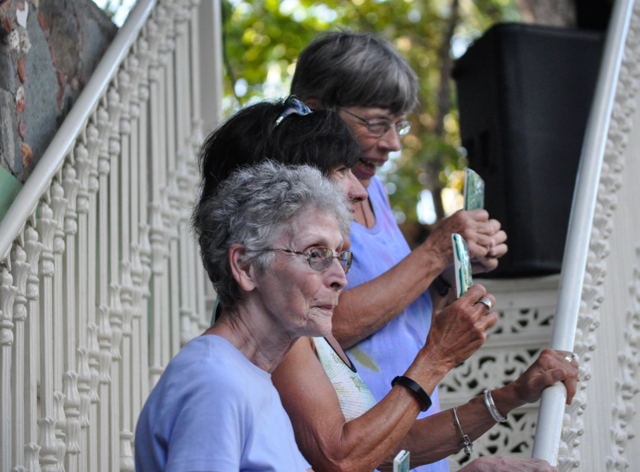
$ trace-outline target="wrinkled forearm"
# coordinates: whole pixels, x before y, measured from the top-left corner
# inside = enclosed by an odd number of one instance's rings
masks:
[[[398,452],[402,449],[409,450],[411,454],[411,468],[426,464],[443,459],[460,450],[458,435],[454,426],[452,410],[447,410],[417,421],[394,453]],[[464,405],[457,407],[457,412],[463,432],[468,436],[472,442],[481,436],[496,424],[485,405],[483,396],[474,398]],[[382,470],[392,470],[393,453],[378,469]],[[500,411],[504,416],[508,411]]]

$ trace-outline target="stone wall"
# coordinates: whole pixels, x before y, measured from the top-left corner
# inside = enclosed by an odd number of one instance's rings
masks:
[[[42,155],[88,80],[106,49],[117,32],[117,28],[101,10],[90,0],[0,0],[0,165],[23,183]]]

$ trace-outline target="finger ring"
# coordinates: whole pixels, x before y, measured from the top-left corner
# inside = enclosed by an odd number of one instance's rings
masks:
[[[480,303],[487,307],[488,310],[491,310],[492,306],[492,302],[487,298],[485,297],[481,297],[475,304]]]
[[[577,358],[577,356],[576,354],[572,352],[570,355],[566,355],[564,358],[566,361],[570,363],[573,360]]]

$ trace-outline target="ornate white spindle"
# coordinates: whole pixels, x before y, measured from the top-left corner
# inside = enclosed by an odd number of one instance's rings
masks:
[[[89,385],[90,401],[90,416],[88,432],[89,438],[89,464],[90,470],[99,470],[99,437],[98,404],[101,400],[99,392],[100,376],[99,370],[100,360],[100,350],[98,344],[98,326],[94,322],[88,324],[87,328],[88,334],[89,357],[90,379]]]
[[[119,370],[121,357],[120,350],[120,344],[122,336],[122,311],[120,299],[119,266],[121,254],[120,231],[121,203],[125,200],[120,198],[120,192],[124,190],[120,181],[120,158],[127,158],[126,154],[122,155],[122,145],[120,133],[123,127],[123,123],[120,119],[123,113],[128,111],[127,106],[120,95],[113,86],[108,93],[108,102],[109,118],[112,123],[109,141],[110,169],[109,182],[109,258],[110,320],[112,336],[111,342],[112,360],[111,366],[110,401],[110,464],[119,464],[119,435],[120,429],[119,424],[120,418],[118,405],[119,385],[120,375]],[[128,96],[129,92],[128,75],[120,71],[118,88]]]
[[[147,132],[149,125],[148,115],[149,111],[150,85],[149,79],[151,58],[153,54],[148,42],[145,38],[140,38],[137,44],[137,52],[136,56],[140,65],[140,81],[138,91],[138,95],[140,102],[139,128],[146,131],[139,134],[138,162],[139,166],[138,172],[139,220],[139,231],[140,279],[141,298],[139,308],[135,315],[135,330],[139,335],[137,343],[140,349],[140,374],[134,386],[141,395],[134,398],[134,414],[136,418],[149,392],[150,375],[149,370],[150,362],[148,346],[147,311],[146,299],[150,297],[149,282],[151,276],[150,263],[150,257],[151,253],[148,228],[148,207],[150,196],[147,183],[148,175],[148,169],[147,165],[148,153]],[[151,27],[149,22],[147,28]]]
[[[56,435],[58,447],[58,467],[63,468],[64,460],[66,453],[66,419],[64,413],[64,396],[62,392],[62,380],[64,369],[64,323],[63,300],[64,294],[63,281],[63,266],[62,262],[65,249],[64,217],[68,201],[64,194],[64,190],[56,178],[52,183],[51,190],[51,203],[54,219],[57,223],[54,233],[54,243],[53,247],[54,259],[53,294],[53,329],[52,333],[53,339],[53,375],[54,397],[54,418],[56,422]]]
[[[40,281],[40,391],[41,418],[37,421],[40,429],[39,443],[41,447],[40,454],[41,467],[44,472],[56,472],[58,468],[58,442],[55,436],[55,415],[53,399],[54,386],[53,377],[53,347],[52,343],[53,331],[53,289],[52,280],[54,273],[54,241],[57,224],[45,194],[45,199],[41,201],[37,216],[37,228],[42,238],[43,248],[40,259],[39,271]]]
[[[150,157],[154,162],[151,168],[151,184],[148,209],[150,213],[150,241],[153,254],[153,301],[153,315],[151,323],[149,354],[149,363],[150,385],[154,386],[163,371],[161,347],[161,301],[162,295],[157,287],[160,283],[162,269],[163,249],[162,242],[164,238],[159,206],[162,159],[161,158],[161,149],[159,97],[160,65],[158,50],[161,39],[159,25],[154,21],[149,21],[147,26],[150,55],[149,70],[149,103],[151,138]]]
[[[57,472],[58,468],[57,457],[58,446],[56,437],[55,436],[55,420],[50,417],[38,418],[40,455],[40,464],[42,472]]]
[[[142,396],[141,401],[141,406],[150,392],[151,372],[149,350],[149,338],[147,324],[148,312],[147,307],[148,305],[147,300],[151,295],[149,288],[149,283],[151,276],[151,253],[152,253],[149,236],[149,226],[144,223],[140,223],[140,258],[142,263],[141,278],[142,296],[140,313],[141,317],[140,324],[140,338],[142,339],[141,348],[141,392]]]
[[[80,396],[78,388],[78,377],[76,359],[76,349],[78,345],[76,330],[76,301],[75,295],[77,287],[76,272],[76,249],[75,239],[78,229],[77,197],[80,186],[80,180],[76,178],[77,174],[72,162],[68,161],[63,169],[63,178],[62,182],[68,201],[65,214],[64,231],[66,236],[65,271],[65,297],[64,301],[65,323],[65,372],[63,376],[63,392],[65,396],[64,409],[66,420],[66,427],[67,453],[65,465],[67,472],[76,472],[78,468],[78,455],[81,451],[80,446]],[[78,155],[77,151],[73,154]]]
[[[194,152],[197,152],[203,141],[202,128],[201,95],[201,87],[199,69],[191,74],[191,93],[192,127],[190,135],[192,139],[192,147]],[[191,0],[191,65],[194,66],[200,63],[201,59],[200,51],[198,7],[201,0]]]
[[[121,426],[120,437],[120,469],[123,471],[129,471],[133,472],[135,468],[131,445],[131,440],[133,439],[131,411],[131,403],[132,391],[130,383],[131,381],[131,370],[130,366],[131,360],[132,323],[133,311],[133,297],[134,289],[131,277],[130,263],[124,260],[121,265],[122,281],[123,283],[121,292],[123,321],[122,327],[123,343],[123,354],[121,390],[121,405],[120,422]]]
[[[150,232],[152,259],[153,285],[153,315],[151,327],[150,346],[150,359],[152,363],[149,369],[151,386],[155,386],[164,369],[162,362],[162,326],[163,294],[161,293],[162,279],[167,275],[164,267],[165,253],[165,231],[162,223],[161,208],[159,203],[150,203],[150,214],[152,223]]]
[[[26,444],[24,448],[25,460],[25,468],[30,472],[40,472],[41,470],[39,459],[40,450],[40,446],[35,442],[31,442]]]
[[[139,139],[143,129],[140,122],[140,102],[139,85],[144,72],[138,58],[139,51],[129,57],[129,65],[132,89],[130,103],[131,124],[130,143],[129,180],[131,187],[129,197],[129,207],[130,217],[129,222],[131,247],[130,252],[130,268],[131,292],[127,295],[131,297],[130,313],[125,312],[125,318],[129,315],[131,316],[128,346],[130,350],[131,362],[129,372],[128,382],[124,383],[125,374],[123,374],[123,385],[129,385],[129,392],[130,398],[128,412],[129,418],[123,418],[123,432],[127,430],[133,430],[140,406],[140,374],[139,364],[141,360],[139,337],[140,329],[140,302],[142,294],[141,281],[141,266],[138,241],[139,237],[138,224],[140,220],[139,211],[139,162],[140,158]],[[121,469],[127,470],[128,464],[124,465],[121,462]],[[124,451],[121,451],[121,456],[126,457]],[[123,306],[127,306],[124,299]],[[127,334],[125,333],[125,345]]]
[[[109,472],[110,448],[109,421],[110,417],[109,410],[109,385],[112,380],[110,375],[112,355],[111,350],[112,330],[109,322],[110,310],[108,305],[102,304],[98,306],[98,316],[97,339],[99,348],[98,361],[99,387],[100,402],[99,403],[99,443],[100,447],[99,464],[99,471]]]
[[[14,330],[15,334],[13,346],[13,365],[12,378],[14,395],[13,400],[14,419],[12,432],[13,450],[13,464],[18,467],[25,465],[24,457],[25,433],[25,388],[25,375],[26,371],[25,360],[25,323],[28,311],[27,288],[27,282],[30,266],[27,261],[27,255],[22,246],[16,242],[11,253],[11,266],[14,283],[17,288],[13,311]]]
[[[113,124],[110,120],[110,116],[105,107],[113,100],[105,100],[97,111],[97,125],[101,142],[98,158],[99,189],[97,194],[98,200],[98,258],[97,262],[98,272],[98,295],[96,317],[96,323],[98,327],[93,353],[93,366],[96,370],[92,371],[92,375],[98,375],[99,383],[98,391],[99,403],[96,407],[97,431],[91,431],[91,435],[96,435],[95,444],[99,453],[96,465],[99,472],[107,472],[109,468],[110,453],[109,418],[109,372],[104,370],[106,365],[110,369],[110,359],[106,359],[105,346],[109,345],[109,358],[111,342],[111,330],[109,326],[109,260],[111,247],[110,243],[111,239],[109,223],[109,175],[111,171],[110,152],[116,145],[111,143],[109,136]],[[113,102],[110,112],[117,112],[117,108]],[[104,338],[108,331],[109,339]]]
[[[39,281],[38,270],[40,257],[43,247],[36,230],[29,224],[24,230],[25,238],[25,250],[29,267],[29,274],[27,278],[27,286],[28,314],[26,328],[26,341],[25,350],[27,354],[26,359],[25,386],[25,401],[26,405],[25,412],[25,464],[31,471],[39,467],[39,460],[40,446],[38,445],[39,435],[37,422],[38,418],[38,405],[37,390],[39,371],[39,311]]]
[[[77,385],[80,402],[79,408],[81,433],[79,440],[79,448],[82,452],[78,458],[78,470],[88,470],[88,430],[90,422],[90,376],[87,335],[87,324],[89,316],[89,246],[88,213],[92,205],[89,201],[93,198],[90,193],[90,175],[92,167],[92,154],[97,154],[99,146],[98,131],[93,125],[89,125],[86,131],[86,145],[78,143],[74,150],[74,167],[78,183],[76,206],[78,217],[78,224],[77,239],[78,243],[77,258],[77,293],[72,287],[68,297],[69,305],[73,305],[77,299],[77,312],[78,316],[75,330],[77,342]],[[68,252],[75,243],[68,241]],[[68,278],[72,275],[68,264]],[[76,397],[68,394],[68,401]],[[71,365],[67,368],[71,371],[75,368]]]
[[[88,138],[87,145],[91,144],[90,139],[97,141],[96,149],[91,148],[90,154],[91,164],[89,175],[89,192],[88,249],[87,258],[89,262],[88,283],[88,301],[87,325],[90,379],[89,385],[90,393],[90,426],[87,430],[89,443],[88,450],[88,462],[90,470],[98,470],[99,455],[98,437],[99,433],[97,405],[100,400],[98,392],[99,379],[98,368],[98,355],[97,333],[95,328],[97,319],[97,307],[99,303],[101,286],[101,279],[98,274],[101,254],[96,246],[99,232],[98,222],[99,212],[99,201],[98,192],[101,187],[100,177],[105,172],[104,165],[108,166],[108,159],[103,159],[103,149],[106,138],[104,128],[103,110],[99,109],[92,119],[93,123],[87,128],[87,132],[92,131],[96,134]],[[105,210],[100,214],[106,214]]]
[[[138,244],[134,242],[131,246],[132,263],[130,269],[131,279],[133,284],[131,313],[132,317],[131,352],[133,361],[131,369],[131,414],[130,423],[135,428],[135,422],[140,412],[141,406],[141,387],[142,367],[143,363],[141,351],[141,344],[139,343],[141,328],[141,322],[143,311],[142,303],[143,299],[142,274],[142,264],[140,258],[140,248]]]
[[[187,265],[188,269],[187,278],[189,286],[189,295],[193,301],[191,304],[192,308],[190,314],[191,323],[190,330],[191,334],[190,338],[196,337],[199,333],[199,315],[197,311],[197,297],[196,276],[196,272],[200,266],[201,266],[194,250],[192,242],[186,240],[187,252]]]
[[[0,269],[0,394],[0,466],[3,470],[7,470],[11,467],[12,451],[11,445],[12,415],[11,375],[12,365],[12,345],[14,341],[13,328],[13,318],[14,300],[17,294],[18,288],[13,285],[13,278],[8,269],[5,267]]]
[[[168,196],[170,207],[168,214],[170,221],[170,256],[169,261],[170,287],[171,343],[171,357],[177,354],[180,348],[180,288],[181,282],[179,268],[179,243],[180,235],[179,230],[183,228],[181,220],[180,207],[179,203],[180,197],[176,174],[176,170],[171,170],[169,174],[169,181]]]
[[[117,433],[118,437],[112,448],[119,444],[119,466],[122,471],[133,471],[135,466],[133,460],[131,441],[133,437],[131,422],[131,398],[132,390],[131,365],[132,361],[131,357],[132,319],[133,311],[132,302],[134,290],[130,272],[130,252],[132,221],[130,217],[130,210],[134,205],[128,202],[128,197],[136,193],[131,191],[131,163],[137,153],[135,148],[131,145],[132,125],[132,116],[130,112],[134,107],[132,103],[132,92],[137,89],[137,59],[133,65],[129,61],[130,69],[134,80],[132,84],[130,74],[121,69],[118,75],[119,91],[122,98],[123,108],[120,121],[121,147],[120,187],[122,194],[120,212],[120,246],[122,253],[122,261],[120,265],[120,292],[119,309],[121,326],[122,348],[120,367],[119,392],[112,391],[112,401],[117,409],[119,425],[119,430],[114,429],[111,433]],[[120,343],[117,339],[117,321],[111,325],[114,330],[114,343]],[[114,378],[117,372],[113,372]],[[133,223],[134,228],[138,227]]]

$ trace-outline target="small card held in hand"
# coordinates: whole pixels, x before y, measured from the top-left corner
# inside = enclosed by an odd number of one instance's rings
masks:
[[[410,472],[410,452],[402,449],[394,459],[393,466],[393,472]]]
[[[474,170],[467,168],[465,169],[464,192],[464,210],[469,211],[467,210],[483,209],[484,207],[485,184],[483,179]]]
[[[471,265],[466,241],[458,233],[453,233],[452,238],[456,284],[457,296],[458,298],[468,290],[473,285]]]

